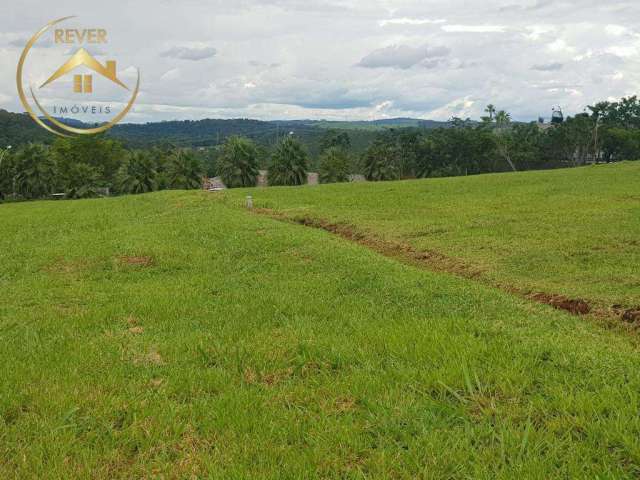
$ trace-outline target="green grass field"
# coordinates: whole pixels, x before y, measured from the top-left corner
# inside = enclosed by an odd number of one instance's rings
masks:
[[[237,208],[242,193],[163,192],[148,195],[97,200],[0,204],[0,479],[50,478],[407,478],[637,478],[640,474],[640,360],[636,335],[536,304],[479,282],[409,266],[321,230],[282,222]],[[639,254],[621,242],[637,231],[638,196],[627,184],[640,172],[634,164],[587,170],[516,175],[400,183],[251,191],[259,204],[356,223],[379,234],[409,239],[412,229],[425,233],[439,224],[443,235],[414,236],[415,245],[449,247],[448,253],[476,259],[475,234],[489,246],[484,262],[492,275],[538,282],[541,277],[546,232],[549,251],[563,244],[559,207],[549,224],[534,225],[555,200],[580,196],[578,184],[561,180],[545,189],[543,179],[581,177],[583,189],[607,193],[601,201],[588,194],[585,208],[607,216],[592,227],[593,212],[571,217],[567,229],[579,252],[593,238],[608,240],[585,267],[592,275],[584,285],[565,286],[595,298],[633,300],[633,285],[609,281],[597,288],[595,279],[606,276],[608,259],[638,281],[632,262]],[[526,260],[530,275],[516,265],[516,251],[526,253],[528,246],[537,248]],[[470,205],[457,222],[443,215],[461,204]],[[545,286],[561,282],[563,272],[550,271]],[[515,214],[525,210],[532,225],[526,230]],[[499,244],[510,261],[493,263]],[[538,207],[523,205],[529,194],[544,201]],[[426,197],[422,207],[410,201],[422,193]],[[512,223],[488,219],[491,212]],[[518,193],[506,197],[501,188]]]
[[[606,307],[618,304],[634,307],[640,304],[640,161],[620,164],[592,166],[574,169],[397,182],[326,185],[319,188],[274,188],[231,192],[233,196],[253,195],[256,206],[273,209],[291,218],[314,218],[351,225],[364,234],[409,245],[420,251],[435,251],[465,262],[488,283],[514,286],[520,289],[587,299],[596,305]]]

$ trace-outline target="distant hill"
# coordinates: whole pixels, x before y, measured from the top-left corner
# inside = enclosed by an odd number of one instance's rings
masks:
[[[120,124],[111,129],[107,135],[117,138],[130,147],[146,147],[154,145],[168,144],[184,147],[211,147],[221,143],[230,136],[237,135],[246,136],[267,147],[274,144],[285,135],[293,134],[305,144],[312,155],[317,155],[321,141],[327,130],[347,130],[351,138],[354,151],[359,152],[365,149],[377,132],[390,128],[434,128],[446,126],[446,122],[439,122],[406,118],[396,118],[370,121],[321,121],[317,120],[265,121],[246,119],[212,119],[156,122],[143,124]],[[39,142],[50,143],[55,139],[53,135],[38,127],[27,114],[19,114],[0,110],[0,145],[19,145],[30,142]],[[81,122],[73,121],[76,126]]]
[[[0,149],[9,145],[14,146],[19,146],[31,142],[40,142],[49,143],[54,140],[54,136],[35,124],[35,123],[27,113],[21,114],[8,112],[4,110],[0,110]]]

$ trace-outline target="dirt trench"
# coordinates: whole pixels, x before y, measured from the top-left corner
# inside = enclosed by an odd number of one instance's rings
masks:
[[[621,321],[640,329],[640,307],[630,308],[619,305],[607,307],[600,306],[586,299],[574,299],[561,295],[544,292],[533,292],[510,286],[506,286],[493,283],[484,278],[482,270],[461,260],[450,257],[436,251],[420,251],[409,245],[398,242],[390,241],[362,232],[352,225],[344,223],[334,223],[329,221],[308,216],[289,216],[270,209],[254,209],[255,213],[278,220],[324,230],[375,251],[385,256],[393,258],[406,263],[433,271],[447,273],[468,279],[473,279],[535,302],[548,305],[558,310],[564,311],[577,316],[593,315],[602,319]]]

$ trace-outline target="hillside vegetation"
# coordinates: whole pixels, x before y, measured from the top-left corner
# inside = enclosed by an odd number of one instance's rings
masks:
[[[278,221],[237,208],[238,199],[228,194],[171,191],[109,199],[3,204],[0,209],[0,478],[506,478],[636,478],[640,473],[640,358],[635,337],[474,282],[405,265],[323,231]],[[543,232],[550,250],[561,241],[551,227],[570,224],[573,237],[628,239],[637,192],[628,192],[627,179],[637,173],[636,166],[625,166],[575,171],[583,180],[582,190],[603,192],[602,216],[591,235],[584,222],[595,219],[592,213],[561,223],[562,209],[583,195],[565,171],[557,177],[501,176],[343,187],[251,190],[262,205],[357,222],[382,234],[409,239],[409,232],[428,232],[413,239],[426,247],[448,245],[452,254],[481,258],[473,245],[487,244],[487,267],[500,251],[517,264],[514,248],[523,255],[536,282],[545,259]],[[609,241],[601,255],[622,266],[621,253]],[[524,267],[509,269],[499,262],[490,272],[516,276]],[[601,263],[590,261],[581,269],[602,278]],[[562,208],[522,203],[527,198],[562,203]],[[592,193],[582,206],[591,213],[597,200]],[[551,211],[550,225],[538,222],[541,214]],[[528,230],[518,215],[528,211]],[[527,246],[538,246],[533,256],[526,257]],[[629,286],[614,295],[631,295]],[[611,175],[621,185],[608,187]],[[636,253],[623,253],[630,264]]]
[[[270,209],[287,217],[311,223],[321,221],[346,225],[367,237],[397,242],[421,252],[433,252],[460,260],[469,272],[488,282],[527,291],[560,294],[583,299],[604,307],[619,304],[634,307],[640,305],[640,221],[640,161],[611,165],[601,165],[572,169],[393,182],[322,186],[315,188],[279,188],[244,191],[233,191],[231,195],[242,198],[245,193],[251,193],[257,207]]]

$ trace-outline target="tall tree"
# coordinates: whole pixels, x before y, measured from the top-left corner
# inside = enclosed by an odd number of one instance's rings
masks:
[[[56,191],[58,184],[58,180],[55,163],[49,153],[46,147],[40,144],[29,144],[18,151],[15,158],[15,168],[16,174],[12,180],[14,191],[23,198],[30,199],[42,198]]]
[[[485,109],[485,112],[489,114],[489,121],[492,122],[496,113],[496,109],[494,105],[493,104],[489,104]]]
[[[321,183],[332,183],[347,182],[349,177],[349,171],[350,163],[348,155],[342,148],[336,147],[332,147],[325,151],[320,158],[320,163],[319,176]]]
[[[320,151],[321,153],[331,148],[336,147],[340,148],[347,153],[351,148],[352,144],[351,139],[348,133],[344,131],[335,130],[331,129],[324,134],[320,143]]]
[[[269,185],[302,185],[307,183],[308,156],[301,143],[296,139],[290,136],[283,139],[278,145],[272,155],[271,162],[268,172],[268,181]]]
[[[495,115],[496,125],[496,144],[499,154],[508,164],[513,171],[518,171],[512,160],[511,155],[512,157],[513,139],[510,133],[511,115],[502,109]]]
[[[401,162],[399,149],[394,142],[390,142],[388,136],[379,136],[364,154],[362,162],[366,179],[370,181],[381,181],[396,180],[401,177]]]
[[[201,160],[192,151],[186,150],[177,150],[170,159],[167,169],[167,175],[169,187],[173,189],[196,189],[201,188],[204,174],[204,166]]]
[[[131,154],[123,163],[118,172],[116,179],[117,188],[120,193],[137,194],[150,192],[158,189],[158,185],[157,178],[158,174],[155,161],[149,152],[143,151],[136,151]]]
[[[4,149],[0,149],[0,200],[2,200],[12,193],[13,193],[13,179],[16,173],[14,158],[11,146]]]
[[[246,138],[234,136],[227,139],[217,160],[217,169],[225,185],[230,188],[241,187],[252,187],[256,185],[257,178],[259,174],[258,165],[258,152],[254,142]]]

